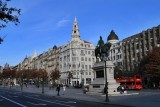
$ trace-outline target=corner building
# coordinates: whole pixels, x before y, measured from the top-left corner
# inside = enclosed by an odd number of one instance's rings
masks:
[[[93,81],[94,75],[92,68],[92,67],[95,62],[95,52],[94,54],[95,47],[93,44],[84,40],[81,40],[80,35],[77,19],[75,18],[74,20],[72,32],[72,37],[71,41],[66,44],[67,45],[62,46],[60,50],[59,61],[59,69],[61,72],[60,83],[65,84],[70,84],[73,86],[74,86],[78,85],[82,83],[84,85],[88,85]],[[71,73],[73,77],[73,78],[70,79],[68,75]]]

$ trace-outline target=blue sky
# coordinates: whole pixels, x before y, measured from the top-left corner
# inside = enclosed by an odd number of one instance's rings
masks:
[[[20,18],[20,23],[17,27],[13,23],[8,24],[7,28],[0,30],[0,35],[6,35],[5,41],[0,45],[0,65],[4,66],[5,63],[9,63],[12,66],[16,65],[20,62],[27,56],[31,56],[35,50],[40,54],[44,51],[46,51],[51,48],[55,45],[59,46],[67,44],[71,40],[71,36],[73,21],[76,15],[78,22],[80,31],[81,39],[88,41],[96,45],[99,39],[100,34],[102,36],[104,41],[106,42],[108,36],[111,30],[113,29],[119,37],[120,41],[121,40],[127,37],[138,33],[149,28],[160,25],[160,13],[159,15],[160,5],[159,7],[160,1],[158,0],[12,0],[8,5],[22,9]]]

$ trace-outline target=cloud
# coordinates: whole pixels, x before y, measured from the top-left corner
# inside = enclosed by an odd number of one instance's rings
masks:
[[[63,19],[57,22],[57,27],[62,27],[66,25],[67,24],[69,24],[67,23],[71,21],[69,20]]]

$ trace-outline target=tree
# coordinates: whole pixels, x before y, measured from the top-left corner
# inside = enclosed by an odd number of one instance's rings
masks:
[[[160,52],[160,47],[154,47],[152,51],[148,53],[148,58],[144,66],[142,66],[144,71],[143,70],[144,74],[142,75],[146,78],[145,80],[145,84],[147,84],[147,87],[154,87],[154,88],[159,86],[160,84],[160,54],[159,56]]]
[[[2,73],[2,77],[5,78],[3,79],[10,78],[11,74],[11,70],[8,66],[7,68],[4,68]]]
[[[118,78],[122,77],[122,71],[120,67],[119,66],[115,66],[114,71],[114,78]]]
[[[157,47],[153,49],[151,53],[150,51],[148,54],[148,59],[149,57],[148,62],[149,63],[145,64],[145,73],[153,76],[160,76],[160,72],[159,68],[160,64],[160,54],[159,56],[160,52],[160,47]]]
[[[51,75],[51,79],[52,77],[53,84],[55,84],[55,80],[58,80],[60,77],[60,71],[56,69],[54,70],[52,70]]]
[[[5,25],[9,22],[12,22],[16,25],[18,25],[20,22],[18,18],[18,17],[20,14],[21,10],[14,7],[8,7],[7,3],[11,1],[12,0],[0,0],[0,30],[8,25]],[[3,39],[1,36],[0,39],[0,45],[1,43],[2,41],[3,43]]]
[[[145,75],[144,74],[145,69],[145,65],[149,62],[149,57],[148,56],[144,56],[141,60],[139,65],[138,68],[137,68],[141,76]]]

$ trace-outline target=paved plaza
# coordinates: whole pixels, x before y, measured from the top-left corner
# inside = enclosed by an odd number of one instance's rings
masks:
[[[160,107],[160,90],[144,90],[138,91],[138,90],[136,91],[128,91],[127,94],[122,94],[113,96],[109,96],[109,98],[110,102],[108,102],[109,104],[120,105],[128,106],[133,107]],[[84,94],[82,89],[68,88],[67,87],[65,91],[63,91],[63,87],[62,89],[61,87],[60,96],[57,96],[57,93],[56,88],[50,89],[48,87],[44,87],[44,95],[51,96],[53,96],[67,98],[75,99],[79,100],[88,101],[102,103],[106,103],[105,100],[105,98],[106,96],[102,94],[92,93],[88,93]],[[33,93],[42,94],[42,87],[36,88],[38,87],[33,86],[29,86],[27,87],[23,87],[23,92],[28,92]],[[20,86],[8,87],[10,86],[5,87],[1,86],[1,88],[6,88],[7,90],[12,89],[16,90],[21,91],[21,87]]]

